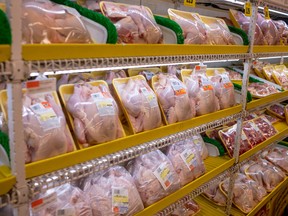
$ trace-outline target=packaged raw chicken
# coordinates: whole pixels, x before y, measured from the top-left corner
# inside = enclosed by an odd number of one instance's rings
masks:
[[[139,193],[141,197],[145,207],[146,207],[154,203],[170,194],[174,192],[180,188],[180,180],[169,159],[161,152],[161,151],[158,150],[142,155],[138,157],[134,160],[129,162],[128,167],[129,172],[131,173],[134,180]]]
[[[288,123],[288,104],[286,104],[284,108],[285,118],[287,125]]]
[[[219,128],[215,128],[211,129],[205,131],[207,132],[205,132],[208,138],[216,140],[220,142],[221,142],[220,136],[219,135],[219,131],[223,129],[223,127],[217,127]],[[234,122],[233,125],[235,124]]]
[[[270,106],[267,108],[267,112],[278,117],[278,118],[285,119],[285,106],[281,104],[277,103],[278,104],[274,104]]]
[[[288,171],[288,152],[287,148],[279,147],[275,147],[270,150],[269,150],[265,156],[265,160],[266,159],[278,167],[280,167],[287,175]]]
[[[101,13],[101,10],[98,2],[100,1],[94,0],[86,0],[82,2],[84,3],[80,5],[83,6],[89,9],[90,10],[91,10]],[[79,1],[76,2],[79,4]]]
[[[110,141],[125,136],[118,114],[118,107],[114,99],[110,93],[107,84],[103,81],[96,81],[88,83],[71,85],[64,85],[60,87],[60,93],[68,111],[71,116],[69,118],[78,142],[85,147],[89,145],[97,144]]]
[[[257,125],[252,121],[247,121],[243,123],[243,127],[242,128],[243,132],[246,136],[250,144],[254,147],[259,144],[265,141],[266,139],[262,133],[261,132]]]
[[[145,79],[141,74],[136,76],[127,78],[119,78],[113,80],[113,85],[117,93],[118,98],[121,102],[124,113],[129,121],[131,127],[134,133],[140,132],[153,129],[162,126],[162,121],[161,112],[158,103],[157,98],[155,94],[148,84]]]
[[[274,76],[272,76],[274,72],[274,67],[271,65],[267,65],[269,66],[264,66],[262,69],[263,74],[265,79],[266,79],[271,82],[274,82],[275,84]]]
[[[277,28],[280,35],[280,40],[282,44],[287,45],[288,43],[288,27],[285,21],[281,20],[273,20],[274,23]]]
[[[101,1],[100,6],[102,13],[110,19],[114,24],[117,30],[118,36],[118,43],[148,44],[156,44],[163,43],[163,36],[160,27],[157,25],[152,13],[149,8],[143,6],[133,5],[129,5],[111,2]]]
[[[193,142],[194,144],[200,153],[200,155],[203,160],[207,158],[209,155],[208,150],[202,137],[199,133],[198,135],[196,135],[192,136],[190,140],[191,140],[192,144]]]
[[[182,187],[183,186],[204,174],[205,172],[205,168],[203,160],[199,151],[195,144],[190,140],[192,139],[185,139],[187,140],[180,141],[174,144],[169,146],[166,154],[168,158],[171,162],[176,172],[179,176]]]
[[[217,205],[222,206],[226,206],[227,198],[223,193],[219,187],[219,183],[211,185],[208,189],[206,189],[203,193],[204,197],[208,198],[210,200]]]
[[[68,183],[63,185],[49,190],[43,194],[38,195],[36,199],[34,199],[31,203],[30,211],[32,216],[58,216],[62,215],[85,216],[92,216],[92,212],[87,194],[78,188],[71,185]]]
[[[233,195],[232,200],[235,205],[244,213],[248,213],[265,197],[267,193],[264,187],[257,183],[257,182],[250,179],[246,176],[243,174],[239,173],[235,174],[237,175],[233,189]],[[223,192],[226,196],[228,195],[229,185],[229,179],[226,179],[225,181],[220,184],[220,187]]]
[[[266,96],[280,92],[280,91],[273,86],[267,83],[264,83],[257,82],[253,83],[249,83],[247,91],[248,90],[250,92],[253,97],[258,98],[266,97]]]
[[[234,81],[238,80],[242,80],[242,78],[241,74],[235,71],[225,68],[226,71],[229,75],[229,79],[232,80],[236,80]]]
[[[285,173],[279,168],[275,166],[271,163],[266,160],[258,158],[258,159],[254,161],[256,163],[254,163],[246,169],[245,174],[250,178],[257,182],[257,183],[265,188],[267,192],[271,192],[277,185],[283,181],[285,177]]]
[[[263,134],[263,136],[267,139],[277,134],[277,131],[272,124],[273,123],[270,123],[268,119],[263,115],[258,118],[257,118],[252,121],[257,125],[258,129],[262,132],[259,134]]]
[[[152,86],[157,96],[166,119],[167,124],[178,122],[190,119],[195,116],[196,112],[194,99],[189,98],[186,86],[174,75],[168,74],[164,74],[160,73],[155,76],[153,76],[152,81]]]
[[[71,84],[82,83],[94,81],[97,79],[90,73],[79,73],[77,74],[65,74],[61,75],[59,79],[57,81],[57,88],[58,90],[60,86],[66,84]]]
[[[193,216],[197,214],[200,210],[200,206],[193,200],[186,202],[183,206],[179,207],[178,208],[174,210],[172,214],[169,215],[172,216]]]
[[[52,3],[49,1],[32,1],[27,1],[23,4],[22,13],[22,38],[23,43],[28,44],[40,44],[63,43],[92,43],[89,33],[81,20],[79,13],[74,9]]]
[[[287,68],[283,65],[279,65],[275,66],[273,71],[272,76],[275,81],[277,84],[281,85],[284,90],[288,90],[288,72]]]
[[[102,171],[101,171],[89,177],[84,184],[84,192],[88,197],[88,201],[92,207],[93,216],[130,216],[134,215],[144,209],[144,207],[136,187],[134,183],[133,179],[129,173],[124,167],[119,166],[115,166]]]
[[[169,8],[168,11],[169,18],[179,24],[182,29],[184,36],[184,43],[187,44],[210,44],[210,42],[207,33],[207,29],[205,25],[201,20],[200,16],[196,13],[181,11]]]

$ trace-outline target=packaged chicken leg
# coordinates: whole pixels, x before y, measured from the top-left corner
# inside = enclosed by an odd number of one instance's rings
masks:
[[[118,3],[102,1],[100,2],[100,6],[102,13],[110,19],[114,24],[117,30],[118,36],[118,43],[148,44],[159,44],[163,43],[163,36],[162,32],[160,28],[157,24],[150,9],[144,6],[121,4],[123,3]]]
[[[133,132],[136,133],[156,128],[162,126],[162,119],[161,112],[159,107],[157,98],[155,94],[142,75],[138,75],[133,77],[125,78],[119,78],[113,80],[113,86],[116,91],[118,98],[121,103],[124,113]]]
[[[152,81],[152,86],[157,96],[161,106],[161,108],[164,114],[166,123],[169,124],[178,122],[190,119],[194,117],[196,113],[195,104],[194,99],[189,98],[186,86],[174,75],[168,74],[164,74],[160,73],[155,76],[153,76]]]
[[[208,189],[206,189],[203,193],[204,197],[208,199],[217,205],[222,206],[226,206],[227,198],[224,194],[219,187],[219,183],[211,185]]]
[[[180,180],[170,161],[160,150],[157,150],[152,152],[142,155],[133,160],[128,163],[128,170],[131,174],[135,182],[137,188],[145,207],[146,207],[154,203],[170,194],[174,192],[180,188]]]
[[[193,200],[186,202],[184,205],[179,207],[173,211],[174,212],[169,215],[171,216],[193,216],[197,214],[199,211],[200,213],[200,206]]]
[[[266,139],[267,139],[277,134],[277,131],[270,121],[263,115],[258,118],[254,119],[253,121],[257,126]]]
[[[288,90],[288,72],[287,68],[283,65],[276,65],[278,66],[274,66],[274,70],[273,71],[272,76],[276,83],[280,85],[284,90]]]
[[[279,167],[287,174],[288,172],[288,152],[287,148],[279,147],[274,147],[265,154],[265,159],[266,159],[275,165]]]
[[[91,206],[93,215],[102,216],[129,216],[134,215],[144,209],[144,207],[136,187],[134,183],[133,179],[129,173],[124,167],[119,166],[115,166],[102,171],[98,172],[94,174],[87,178],[84,184],[84,192],[88,197],[88,201]]]
[[[92,211],[90,205],[90,203],[88,199],[87,194],[78,188],[68,183],[63,185],[49,190],[43,194],[38,195],[36,199],[34,199],[31,203],[30,211],[32,216],[48,216],[46,215],[53,216],[67,215],[80,216],[92,216]]]

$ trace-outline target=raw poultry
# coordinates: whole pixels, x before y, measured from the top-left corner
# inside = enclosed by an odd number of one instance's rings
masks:
[[[209,153],[204,141],[201,135],[199,134],[197,135],[193,135],[190,139],[189,137],[188,141],[194,144],[200,153],[201,158],[204,160],[209,156]]]
[[[194,201],[192,200],[187,202],[182,206],[181,206],[174,210],[172,214],[168,216],[192,216],[196,214],[200,211],[200,206]]]
[[[274,23],[277,28],[280,35],[280,40],[282,40],[282,43],[286,45],[288,44],[288,27],[286,23],[284,22],[286,21],[280,20],[273,20]]]
[[[209,199],[213,201],[216,204],[220,206],[226,206],[227,198],[223,193],[219,187],[219,185],[218,183],[210,186],[209,187],[209,188],[205,190],[203,194]]]
[[[266,97],[266,96],[280,92],[280,91],[273,86],[267,83],[261,83],[255,82],[257,83],[249,83],[248,88],[247,90],[253,95],[251,96],[258,97]]]
[[[274,147],[275,148],[271,149],[265,157],[266,159],[275,165],[279,167],[284,171],[287,173],[288,173],[288,150],[286,148]]]

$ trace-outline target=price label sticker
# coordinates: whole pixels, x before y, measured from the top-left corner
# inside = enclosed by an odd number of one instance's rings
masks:
[[[41,80],[37,80],[27,81],[26,83],[27,93],[32,94],[46,93],[47,92],[56,91],[56,79],[54,78],[48,78],[50,79]]]
[[[208,65],[196,65],[194,69],[194,73],[197,74],[206,74],[207,66]]]
[[[150,107],[153,108],[158,107],[158,102],[156,96],[153,92],[148,90],[146,87],[143,87],[139,89],[141,90],[141,91],[144,95],[149,103]]]
[[[112,187],[112,212],[114,213],[121,214],[125,214],[128,212],[129,208],[129,202],[128,189],[123,187]]]
[[[250,2],[246,2],[244,6],[245,12],[245,16],[250,17],[251,17],[252,13],[252,9],[251,4]]]
[[[58,209],[56,212],[56,216],[76,216],[76,213],[74,208],[67,208],[65,209]]]
[[[202,87],[204,91],[206,91],[213,90],[213,86],[212,83],[208,78],[203,76],[202,78],[201,76]]]
[[[196,0],[184,0],[184,6],[195,7],[196,5]]]
[[[111,98],[104,97],[104,95],[101,92],[90,94],[96,104],[98,111],[100,116],[112,116],[117,115],[116,110],[114,106],[113,99]]]
[[[192,150],[187,149],[183,151],[180,155],[182,159],[188,168],[189,170],[193,171],[194,169],[197,165],[197,160],[195,155]]]
[[[160,183],[164,189],[165,190],[166,190],[171,186],[173,178],[172,174],[168,166],[168,164],[164,163],[162,163],[153,173]]]
[[[47,196],[37,200],[33,201],[31,204],[32,211],[35,212],[42,210],[46,208],[53,203],[57,201],[57,196],[56,192],[53,193]]]
[[[182,81],[175,79],[171,79],[171,84],[176,96],[178,96],[186,94],[186,89],[183,83],[180,82]]]
[[[265,6],[264,9],[264,13],[265,19],[270,19],[270,14],[268,6]]]

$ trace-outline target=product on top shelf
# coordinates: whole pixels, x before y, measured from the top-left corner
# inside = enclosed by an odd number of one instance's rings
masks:
[[[146,44],[158,44],[163,42],[163,36],[160,27],[157,25],[152,13],[149,8],[143,6],[120,4],[121,3],[108,2],[102,1],[104,2],[100,2],[100,6],[102,13],[110,19],[114,24],[117,30],[118,34],[118,43],[123,43]]]
[[[233,81],[233,80],[237,81],[235,80],[239,81],[237,80],[242,80],[242,78],[241,74],[235,71],[229,69],[225,69],[226,71],[229,75],[229,79]]]
[[[277,134],[277,131],[272,124],[266,117],[266,115],[264,115],[257,118],[252,121],[257,125],[258,129],[259,129],[266,139],[267,139]]]
[[[278,31],[280,35],[280,39],[283,44],[286,45],[288,44],[288,27],[285,21],[281,20],[275,20],[273,21],[278,30]]]
[[[250,144],[254,147],[259,144],[265,141],[266,139],[262,133],[261,132],[257,125],[252,121],[247,121],[243,123],[243,125],[242,129],[248,140]]]
[[[217,205],[222,206],[226,206],[227,198],[223,193],[219,187],[219,183],[211,185],[208,189],[206,189],[203,193],[204,197],[205,197],[212,201]]]
[[[89,33],[80,18],[81,17],[76,10],[52,3],[49,1],[32,1],[23,3],[22,24],[22,28],[23,43],[34,44],[40,44],[63,43],[92,43]]]
[[[249,83],[248,87],[248,91],[250,92],[253,97],[258,98],[266,97],[266,96],[280,92],[280,91],[273,86],[267,83],[263,83],[258,82],[254,83]]]
[[[113,80],[113,85],[116,90],[118,96],[123,106],[123,110],[125,110],[126,116],[129,121],[134,132],[136,133],[148,130],[154,129],[162,125],[162,121],[161,112],[158,103],[157,98],[155,94],[142,75],[138,75],[133,77],[125,78],[119,78]]]
[[[288,171],[288,152],[287,148],[281,147],[273,147],[271,150],[267,151],[267,154],[265,154],[265,159],[266,159],[278,167],[280,167],[287,175]]]
[[[267,111],[273,115],[274,115],[279,118],[284,119],[285,119],[285,106],[281,104],[277,103],[278,104],[274,104],[268,107],[267,110]]]
[[[267,193],[264,187],[256,181],[254,181],[250,179],[246,176],[244,174],[238,173],[233,188],[233,196],[232,200],[235,205],[243,212],[245,213],[249,213],[253,208],[255,208],[258,203],[262,201],[262,200],[266,195]],[[229,188],[229,179],[227,179],[219,185],[221,189],[225,194],[227,196]]]
[[[161,152],[161,151],[158,150],[142,155],[141,155],[134,160],[130,161],[128,165],[128,169],[132,176],[134,180],[139,193],[141,197],[145,207],[146,207],[154,203],[170,194],[174,192],[180,188],[180,180],[169,159]]]
[[[87,194],[78,188],[71,185],[67,183],[63,185],[49,190],[43,194],[38,195],[36,199],[31,202],[31,209],[30,207],[31,216],[58,216],[62,215],[85,216],[92,216],[92,212],[88,198]]]
[[[57,81],[57,88],[58,90],[60,86],[66,84],[70,84],[83,83],[87,82],[94,81],[96,80],[96,76],[95,78],[91,73],[79,73],[77,74],[65,74],[61,75],[59,79]]]
[[[272,74],[273,78],[277,84],[281,85],[284,90],[288,90],[288,72],[287,68],[283,65],[276,65],[278,66],[274,66],[274,69]]]
[[[186,86],[174,75],[168,74],[164,74],[160,73],[155,76],[153,76],[152,81],[152,86],[157,96],[166,118],[166,122],[169,124],[178,122],[190,119],[195,116],[196,112],[194,99],[189,98]]]
[[[205,173],[205,168],[201,155],[196,146],[191,140],[192,139],[185,139],[187,140],[180,141],[168,147],[167,154],[168,159],[170,160],[176,172],[179,176],[182,187],[183,186],[188,183],[199,177],[203,174]]]
[[[92,175],[87,178],[84,184],[84,191],[88,198],[88,202],[90,203],[92,210],[94,216],[107,216],[134,215],[144,209],[144,207],[136,187],[134,183],[133,179],[129,173],[124,167],[119,166],[115,166],[102,171],[98,172]]]
[[[186,202],[184,205],[179,207],[173,211],[174,212],[169,215],[171,216],[193,216],[197,214],[200,210],[200,206],[193,200]]]

